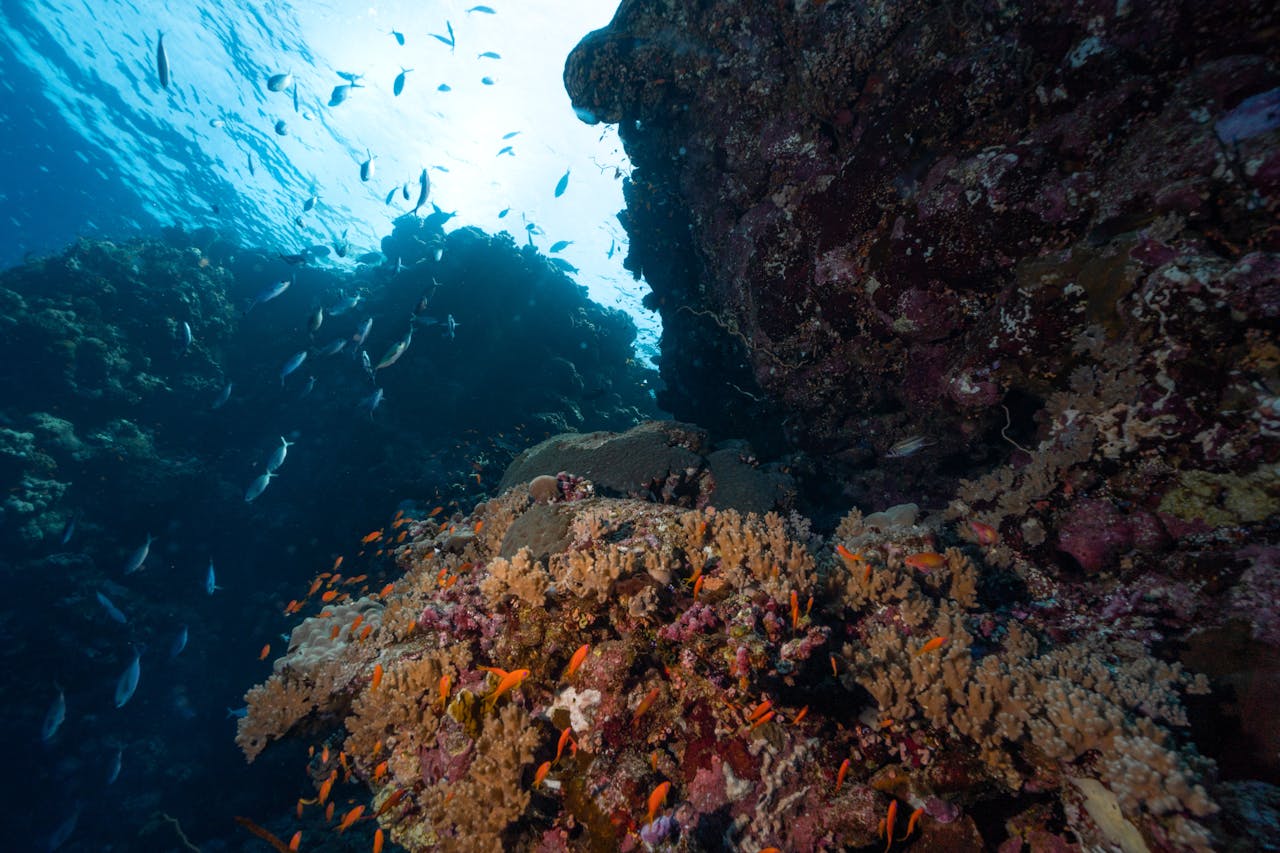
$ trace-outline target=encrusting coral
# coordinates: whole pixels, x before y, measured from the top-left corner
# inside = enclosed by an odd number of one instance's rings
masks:
[[[982,842],[973,813],[985,801],[1027,790],[1059,792],[1056,821],[1087,842],[1103,844],[1130,832],[1176,849],[1208,849],[1213,817],[1212,766],[1179,741],[1174,729],[1187,724],[1178,694],[1203,686],[1135,641],[1082,632],[1067,637],[1030,608],[1000,604],[991,596],[1012,574],[986,562],[983,551],[905,508],[864,518],[855,510],[819,550],[803,521],[593,496],[582,481],[538,503],[525,485],[479,506],[470,517],[411,519],[397,558],[405,574],[387,594],[377,629],[361,634],[340,623],[337,651],[321,629],[339,616],[313,616],[296,636],[325,650],[283,666],[251,695],[240,744],[252,759],[271,738],[327,726],[345,729],[343,763],[310,768],[318,786],[341,770],[373,789],[371,813],[397,843],[411,849],[759,849],[840,849],[912,834],[929,850]],[[1114,803],[1118,820],[1091,818],[1102,800]]]

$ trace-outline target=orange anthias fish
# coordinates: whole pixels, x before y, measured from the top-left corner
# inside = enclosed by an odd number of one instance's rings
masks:
[[[332,822],[335,809],[335,802],[332,801],[327,804],[325,812],[325,818],[326,822]]]
[[[370,635],[372,631],[373,627],[372,625],[365,625],[360,635],[360,639],[363,640],[367,639]]]
[[[361,544],[368,544],[382,537],[384,531],[380,530],[375,530],[364,536],[361,540]]]
[[[799,711],[792,721],[793,725],[798,724],[804,719],[807,714],[809,710],[809,706],[806,705]]]
[[[558,762],[562,755],[565,745],[572,740],[571,727],[566,727],[561,734],[557,747],[556,755],[554,760]]]
[[[439,680],[438,685],[439,701],[442,709],[447,705],[451,686],[451,677],[447,674],[443,674]]]
[[[506,674],[499,682],[493,693],[485,700],[489,710],[496,706],[497,699],[507,692],[516,689],[529,674],[529,669],[517,669]]]
[[[386,773],[388,765],[388,760],[384,760],[375,767],[373,778],[376,781],[380,781],[381,779]]]
[[[658,697],[661,689],[655,685],[645,696],[637,707],[633,715],[633,725],[637,725],[641,716],[650,709]]]
[[[287,848],[295,853],[300,849],[300,844],[302,836],[301,830],[297,830],[290,840]]]
[[[383,803],[379,808],[375,816],[381,816],[399,803],[407,793],[408,789],[402,788],[392,793]]]
[[[336,639],[341,632],[341,626],[338,625],[334,625],[330,633],[330,639]]]
[[[570,678],[577,670],[585,660],[590,648],[588,644],[584,644],[575,651],[564,673],[564,679]]]
[[[379,598],[386,598],[394,589],[394,583],[387,583],[382,589],[379,594]]]
[[[693,587],[693,597],[695,601],[697,601],[705,580],[705,576],[699,575],[696,580]]]
[[[797,629],[799,625],[800,613],[798,593],[793,589],[790,593],[790,611],[792,626],[793,630]]]
[[[865,558],[859,553],[849,551],[846,547],[841,544],[837,544],[836,549],[837,553],[848,568],[852,570],[858,563],[865,562]]]
[[[750,730],[753,731],[757,728],[771,721],[776,716],[776,711],[770,710],[752,723]]]
[[[966,522],[978,544],[987,547],[996,544],[999,540],[999,535],[997,530],[993,526],[977,521],[969,520]]]
[[[917,808],[910,815],[907,828],[903,838],[904,840],[911,835],[924,812],[924,808]]]
[[[372,853],[382,853],[385,838],[383,828],[378,828],[375,832],[372,847]]]
[[[946,643],[947,637],[938,636],[930,640],[921,647],[915,654],[917,657],[940,648]]]
[[[649,823],[653,822],[659,810],[664,804],[671,786],[670,781],[664,781],[656,787],[649,797],[647,804],[648,809],[647,814]]]
[[[349,628],[350,631],[354,632],[360,625],[364,620],[364,614],[359,614],[353,621]]]
[[[235,821],[244,828],[270,845],[280,853],[290,853],[290,849],[283,841],[273,834],[247,818],[239,816],[235,816]]]
[[[323,577],[316,577],[313,581],[307,595],[309,596],[315,594],[323,584]]]
[[[350,810],[343,818],[337,829],[338,833],[343,833],[359,819],[365,809],[365,805],[357,805]]]
[[[894,826],[897,809],[897,802],[895,798],[890,804],[886,818],[886,832],[887,836],[886,853],[890,848],[892,844],[894,835]]]
[[[337,777],[337,770],[335,769],[325,781],[321,784],[319,795],[317,799],[320,804],[324,804],[327,800],[330,794]]]
[[[344,556],[340,555],[335,560],[331,571],[336,571],[343,564],[344,560]]]
[[[440,514],[444,510],[444,506],[437,506],[429,513],[428,517],[434,517]]]
[[[377,689],[383,677],[384,669],[381,664],[376,664],[374,668],[371,680],[371,689]]]
[[[481,532],[484,526],[484,521],[480,520],[475,523],[474,527],[474,531],[477,535]]]
[[[323,602],[328,603],[332,601],[337,597],[338,593],[336,590],[331,589],[326,591],[322,594],[321,599]]]
[[[752,711],[748,717],[748,722],[752,722],[758,719],[770,710],[772,703],[770,700],[766,699],[756,706]]]
[[[270,643],[264,645],[260,652],[259,659],[260,661],[264,660],[269,656],[271,649]]]
[[[547,776],[552,766],[552,761],[544,761],[536,770],[533,783],[535,787],[539,786]]]
[[[928,571],[940,568],[945,565],[945,557],[935,552],[920,552],[908,556],[904,558],[905,565],[925,571]]]
[[[842,762],[838,771],[836,779],[835,792],[838,794],[846,777],[850,764],[850,760],[846,757]]]

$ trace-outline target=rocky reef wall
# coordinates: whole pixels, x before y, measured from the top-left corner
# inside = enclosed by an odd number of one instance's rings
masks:
[[[664,323],[662,405],[678,417],[770,447],[797,446],[870,477],[853,495],[866,504],[947,492],[957,474],[973,475],[1052,434],[1061,410],[1092,405],[1114,410],[1106,456],[1148,453],[1159,444],[1171,466],[1257,465],[1256,440],[1276,435],[1278,390],[1271,327],[1280,309],[1277,209],[1280,185],[1276,11],[1267,3],[749,2],[684,3],[624,0],[610,25],[586,37],[567,60],[565,84],[581,116],[617,124],[634,168],[626,188],[630,269],[647,280]],[[906,465],[895,486],[866,468],[917,435],[927,440],[928,476]]]

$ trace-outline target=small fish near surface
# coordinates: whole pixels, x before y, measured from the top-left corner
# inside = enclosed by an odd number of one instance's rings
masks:
[[[328,106],[335,107],[343,103],[348,99],[353,88],[362,88],[361,85],[354,83],[341,84],[333,88]]]
[[[138,685],[140,677],[140,661],[141,651],[135,648],[133,661],[120,676],[117,682],[115,693],[115,708],[122,708],[131,698],[134,694]]]
[[[450,22],[446,20],[446,26],[448,34],[448,37],[433,33],[429,34],[434,38],[447,45],[453,50],[456,44],[455,36]]]
[[[291,71],[284,73],[279,73],[272,75],[268,78],[267,85],[268,90],[274,92],[279,92],[284,90],[290,86],[293,80]]]
[[[557,253],[572,245],[574,241],[568,240],[560,240],[551,245],[548,251],[551,253]]]
[[[362,182],[366,182],[373,178],[375,171],[375,157],[367,148],[368,159],[361,164],[360,171],[360,178]]]
[[[482,5],[477,5],[466,10],[467,13],[481,13],[493,15],[497,12],[489,6]]]
[[[486,51],[478,54],[477,58],[483,58],[494,59],[496,60],[501,59],[501,55],[496,52],[492,51]]]
[[[567,188],[570,174],[570,170],[567,170],[556,185],[554,192],[555,197],[561,197],[565,192]]]
[[[389,32],[395,39],[400,46],[405,46],[405,36],[400,32],[393,30]]]
[[[156,63],[158,79],[161,87],[168,90],[170,82],[170,65],[164,45],[164,35],[163,31],[158,31],[158,38],[156,52]]]
[[[274,126],[274,132],[280,136],[287,136],[288,132],[286,122],[282,119],[276,122]]]
[[[393,83],[393,95],[398,96],[402,93],[405,85],[405,78],[407,74],[413,71],[413,69],[403,69],[396,77]]]
[[[427,203],[430,191],[430,181],[427,168],[423,168],[420,174],[419,181],[419,196],[412,212],[415,216],[421,208]]]

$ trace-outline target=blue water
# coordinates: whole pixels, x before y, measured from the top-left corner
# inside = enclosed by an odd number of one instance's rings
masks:
[[[434,202],[457,215],[451,226],[475,225],[491,233],[506,230],[545,249],[559,241],[573,241],[562,253],[596,301],[623,309],[638,321],[642,351],[652,356],[659,329],[656,315],[639,308],[643,290],[621,266],[627,238],[614,217],[623,206],[620,181],[630,169],[614,129],[588,126],[575,119],[560,80],[565,55],[587,31],[608,23],[611,4],[576,0],[495,6],[498,15],[465,12],[476,4],[223,3],[198,6],[118,2],[11,2],[0,7],[0,87],[0,154],[7,164],[0,188],[0,218],[8,235],[0,246],[0,265],[61,248],[79,235],[120,237],[172,224],[213,227],[241,244],[293,251],[347,234],[358,251],[373,249],[411,202],[385,203],[389,191],[429,168]],[[156,78],[156,38],[162,29],[173,76],[167,92]],[[332,88],[345,82],[337,71],[363,75],[344,104],[328,107]],[[291,91],[268,92],[268,76],[291,71],[298,88],[298,111]],[[358,169],[372,151],[376,177],[362,183]],[[554,196],[555,184],[567,170],[572,178],[563,197]],[[406,67],[404,93],[393,95],[393,80]],[[315,210],[303,216],[303,204],[312,194],[320,198]],[[453,49],[431,36],[455,31]],[[406,37],[402,47],[391,34],[393,28]],[[287,136],[273,129],[283,119]]]
[[[627,240],[616,220],[627,163],[613,129],[585,126],[574,117],[559,80],[565,55],[584,33],[609,21],[610,4],[589,2],[496,3],[497,15],[465,12],[470,4],[29,2],[0,3],[0,224],[0,268],[58,254],[79,237],[124,243],[174,227],[263,252],[212,255],[236,274],[236,299],[245,299],[286,272],[271,256],[350,239],[349,257],[314,258],[307,269],[356,272],[355,256],[376,249],[412,204],[386,195],[428,168],[432,202],[455,214],[450,231],[472,225],[564,259],[596,301],[629,313],[640,328],[637,358],[655,354],[657,316],[639,307],[645,288],[621,268]],[[489,436],[485,454],[475,451],[495,413],[456,377],[467,365],[466,345],[450,348],[437,330],[419,331],[414,356],[431,353],[433,373],[422,381],[392,375],[379,420],[350,416],[354,401],[369,392],[352,360],[334,361],[306,406],[296,396],[305,370],[282,398],[274,378],[306,313],[335,293],[306,270],[289,293],[248,317],[234,339],[213,341],[213,330],[196,327],[200,358],[222,351],[214,375],[236,379],[236,392],[218,420],[206,416],[217,387],[180,386],[183,366],[170,352],[145,368],[175,382],[171,410],[145,409],[125,414],[158,434],[179,434],[221,470],[217,482],[172,477],[182,488],[109,516],[116,495],[145,493],[149,485],[132,481],[131,448],[122,443],[116,467],[75,481],[59,507],[90,507],[65,548],[48,547],[37,564],[0,556],[9,608],[0,624],[6,664],[0,674],[15,743],[0,829],[0,850],[181,850],[177,826],[205,851],[250,848],[230,817],[286,815],[297,797],[314,795],[302,742],[279,743],[248,769],[232,740],[243,691],[271,671],[257,653],[291,626],[279,610],[333,554],[334,538],[352,543],[406,497],[387,488],[376,503],[343,505],[345,489],[370,494],[365,473],[385,464],[379,432],[411,412],[427,438],[444,446],[414,459],[414,476],[431,483],[464,456],[490,479],[532,435]],[[72,401],[44,400],[33,378],[30,400],[0,399],[0,427],[31,428],[8,419],[39,410],[74,421],[81,438],[112,442]],[[260,504],[240,499],[281,434],[299,442]],[[166,307],[136,323],[167,353],[180,312]],[[135,649],[141,654],[138,690],[118,709],[113,693]],[[156,536],[145,570],[122,579],[118,569],[148,533]],[[339,70],[365,75],[345,103],[326,106]],[[38,727],[64,689],[66,718],[46,742]],[[168,91],[159,86],[155,54],[160,30],[173,72]],[[299,96],[267,91],[267,77],[291,71]],[[374,357],[401,331],[379,317]],[[321,338],[349,332],[353,317],[330,319]],[[49,365],[10,363],[4,367],[36,377]],[[360,567],[380,583],[390,569],[372,560]],[[204,578],[212,557],[220,589],[209,595]],[[360,163],[375,155],[375,178],[360,180]],[[100,593],[128,619],[121,625],[96,598]],[[352,832],[349,849],[368,849],[368,833]],[[402,68],[412,68],[397,98],[391,84]],[[459,501],[477,490],[441,482]],[[170,653],[185,625],[189,641],[177,657]],[[132,267],[151,276],[143,250]],[[455,33],[453,48],[431,35]],[[315,475],[301,486],[300,466]]]

